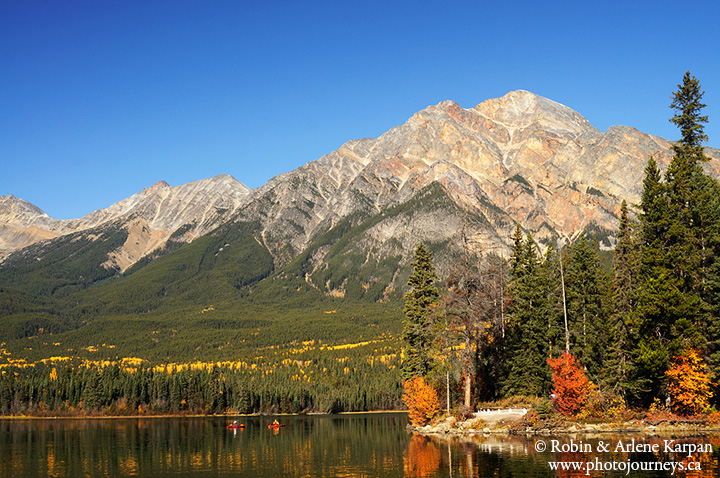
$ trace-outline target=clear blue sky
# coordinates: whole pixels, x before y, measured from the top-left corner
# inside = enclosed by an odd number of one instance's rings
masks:
[[[298,1],[294,2],[204,1],[61,1],[0,0],[0,195],[11,194],[30,201],[55,218],[76,218],[126,197],[163,179],[173,186],[227,172],[252,188],[332,151],[351,139],[378,136],[429,105],[451,98],[466,108],[516,89],[528,90],[574,108],[602,131],[615,124],[631,125],[644,132],[677,140],[677,129],[668,121],[670,97],[687,69],[698,78],[706,94],[709,146],[720,146],[720,9],[718,2],[622,1],[583,2],[501,1]]]

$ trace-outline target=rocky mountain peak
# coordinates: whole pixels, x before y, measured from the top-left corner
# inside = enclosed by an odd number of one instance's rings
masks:
[[[210,187],[226,187],[232,189],[235,193],[242,194],[247,194],[252,190],[234,177],[228,174],[221,174],[216,176],[209,178],[205,180]]]
[[[463,108],[453,101],[444,101],[419,111],[404,124],[391,129],[378,138],[349,142],[337,151],[271,181],[275,196],[266,204],[263,216],[268,237],[278,238],[277,245],[290,243],[295,250],[301,250],[313,237],[352,212],[370,205],[376,211],[408,200],[432,183],[440,184],[456,204],[489,226],[478,227],[478,245],[486,250],[509,247],[509,237],[516,221],[546,243],[559,237],[570,238],[591,227],[610,235],[616,229],[619,203],[623,198],[632,203],[639,201],[643,170],[648,157],[652,154],[663,168],[671,157],[670,142],[624,126],[611,127],[606,134],[595,128],[579,113],[564,105],[521,89],[483,102],[471,109]],[[301,211],[283,206],[303,203],[314,205]],[[265,197],[268,187],[257,190],[256,198]],[[410,244],[414,238],[410,237],[404,243]]]
[[[16,197],[12,194],[8,195],[0,196],[0,221],[7,222],[11,220],[17,220],[26,221],[34,219],[38,216],[47,216],[46,213],[36,206],[22,199]]]
[[[472,109],[473,112],[509,127],[518,128],[529,128],[533,127],[553,133],[578,134],[589,132],[600,134],[600,132],[578,113],[564,105],[527,91],[519,90],[508,93],[502,97],[484,101]]]
[[[0,196],[0,262],[8,253],[31,244],[37,241],[54,237],[62,230],[62,222],[51,218],[42,210],[29,202],[11,195]]]
[[[145,189],[148,191],[153,191],[165,188],[169,188],[170,186],[166,181],[162,180],[156,183],[152,186],[148,188]]]

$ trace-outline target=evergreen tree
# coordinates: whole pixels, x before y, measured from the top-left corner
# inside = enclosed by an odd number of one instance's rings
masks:
[[[431,359],[433,339],[432,334],[434,309],[439,303],[439,293],[435,284],[439,280],[432,264],[432,253],[426,249],[425,244],[421,243],[416,247],[414,263],[412,263],[413,271],[408,280],[409,291],[405,295],[404,318],[402,335],[404,359],[402,367],[402,380],[408,380],[415,376],[426,376],[432,367]]]
[[[612,293],[613,312],[610,316],[609,330],[610,336],[609,355],[604,378],[607,384],[611,385],[615,391],[625,397],[629,394],[636,395],[635,385],[632,379],[635,373],[634,361],[630,352],[637,338],[637,325],[634,314],[637,298],[638,246],[629,217],[627,203],[623,200],[621,206],[621,213],[617,244],[614,255]]]
[[[516,276],[520,273],[519,270],[522,266],[523,250],[524,246],[522,230],[518,222],[516,226],[513,236],[513,254],[510,260],[510,273],[512,277]]]
[[[532,236],[528,233],[524,241],[519,239],[516,233],[515,249],[511,262],[511,276],[507,289],[510,300],[507,311],[506,358],[505,364],[506,372],[503,388],[503,395],[545,395],[550,389],[550,372],[546,360],[548,354],[547,343],[548,325],[546,311],[546,299],[543,287],[537,248]]]
[[[84,387],[82,393],[82,397],[83,407],[87,410],[95,410],[100,404],[100,394],[98,388],[98,377],[95,371],[91,370],[86,370],[84,376],[83,375]]]
[[[662,255],[663,243],[668,226],[668,209],[661,174],[654,158],[651,155],[646,166],[640,207],[642,255],[642,266],[645,271],[664,262]]]
[[[697,80],[687,72],[670,106],[677,111],[671,121],[680,127],[682,139],[673,146],[674,153],[663,183],[653,158],[648,161],[641,205],[641,257],[638,278],[638,342],[633,353],[638,366],[636,380],[645,390],[645,402],[661,395],[670,358],[677,356],[684,350],[706,346],[706,337],[713,341],[712,331],[715,322],[711,313],[713,296],[710,290],[715,281],[712,277],[715,266],[715,239],[717,235],[716,182],[702,173],[701,164],[705,159],[701,143],[707,139],[702,125],[708,118],[699,113],[705,105],[700,102],[703,95]]]
[[[666,185],[659,180],[659,170],[651,157],[647,166],[641,205],[641,256],[639,273],[638,306],[638,340],[633,351],[633,356],[638,367],[634,378],[639,398],[646,403],[661,395],[665,371],[668,367],[670,358],[679,351],[682,333],[699,310],[698,296],[685,294],[688,277],[681,277],[672,258],[677,258],[678,249],[685,247],[673,240],[676,247],[674,251],[669,243],[672,236],[679,237],[681,226],[679,221],[673,219]]]
[[[688,191],[685,196],[678,196],[686,201],[682,209],[687,216],[686,227],[690,230],[688,242],[691,248],[685,261],[691,280],[691,293],[698,303],[697,318],[691,323],[694,327],[684,334],[683,350],[703,346],[711,371],[720,369],[720,185],[717,180],[706,175],[700,165],[709,159],[704,153],[702,144],[708,140],[703,124],[708,122],[708,117],[700,113],[705,106],[701,101],[704,94],[697,79],[686,72],[671,105],[676,112],[671,121],[680,128],[681,138],[674,146],[675,155],[672,160],[685,167],[684,176],[690,176]],[[717,375],[712,377],[717,382]]]
[[[669,120],[681,130],[681,140],[673,147],[677,156],[694,156],[698,159],[705,159],[702,144],[708,140],[703,124],[708,122],[708,117],[700,113],[706,105],[700,102],[704,94],[697,79],[687,71],[684,75],[682,84],[678,84],[678,90],[673,95],[673,100],[670,107],[676,110],[675,115]]]
[[[565,350],[565,334],[563,306],[563,291],[562,276],[560,268],[560,253],[551,243],[547,250],[539,271],[540,279],[539,287],[542,287],[544,294],[545,313],[547,320],[547,358],[560,357]]]
[[[699,164],[707,160],[703,152],[702,142],[707,140],[702,123],[707,122],[707,117],[700,114],[705,105],[700,102],[703,95],[698,80],[686,72],[670,106],[677,111],[671,119],[681,130],[681,139],[673,146],[674,154],[666,174],[666,185],[668,212],[668,227],[664,243],[666,267],[672,271],[677,286],[685,297],[684,307],[688,313],[678,325],[683,329],[682,348],[693,348],[702,344],[702,339],[690,328],[702,322],[707,309],[701,298],[704,263],[703,253],[707,241],[710,212],[704,202],[711,199],[704,192],[701,184],[707,182]]]
[[[618,235],[618,239],[613,258],[613,301],[616,311],[626,316],[631,313],[635,306],[636,273],[638,265],[638,249],[633,229],[633,225],[630,220],[627,203],[624,199],[621,204],[621,214]]]
[[[605,349],[607,342],[607,325],[604,300],[606,296],[605,286],[607,282],[601,269],[597,252],[583,232],[571,249],[570,260],[567,271],[567,281],[568,315],[570,324],[571,340],[571,350],[581,365],[587,369],[592,378],[597,378],[605,357]]]

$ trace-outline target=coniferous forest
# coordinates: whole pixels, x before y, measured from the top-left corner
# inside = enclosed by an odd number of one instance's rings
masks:
[[[358,335],[356,342],[334,345],[315,340],[257,347],[255,355],[232,361],[175,363],[127,358],[96,360],[66,357],[43,358],[34,362],[6,357],[0,368],[0,415],[191,413],[295,413],[403,409],[403,382],[406,402],[430,397],[431,406],[474,407],[479,403],[521,397],[553,397],[556,409],[597,419],[631,407],[668,407],[685,416],[709,412],[718,404],[717,373],[720,366],[720,183],[705,173],[703,94],[698,80],[687,72],[672,99],[672,121],[681,131],[668,169],[661,172],[653,158],[648,158],[640,204],[622,202],[615,250],[601,251],[595,238],[585,234],[541,248],[520,225],[516,225],[512,255],[508,260],[489,254],[467,254],[455,262],[447,277],[438,277],[433,269],[431,248],[419,244],[403,303],[391,302],[381,305],[396,310],[397,324],[374,340]]]

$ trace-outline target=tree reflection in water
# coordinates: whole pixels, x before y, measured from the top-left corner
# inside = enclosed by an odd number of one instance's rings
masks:
[[[229,430],[225,428],[233,419],[220,418],[90,419],[64,420],[0,420],[0,478],[34,478],[39,476],[68,477],[86,476],[99,477],[150,476],[154,477],[227,476],[262,478],[311,476],[321,478],[343,476],[400,478],[404,475],[403,459],[410,437],[405,430],[407,414],[369,414],[365,415],[283,417],[284,428],[277,430],[268,429],[272,417],[244,417],[244,430]]]
[[[512,476],[573,478],[580,477],[612,477],[631,476],[638,478],[678,477],[683,478],[720,478],[720,435],[710,435],[699,437],[679,437],[675,436],[659,437],[616,435],[604,435],[592,437],[571,436],[538,437],[502,436],[478,436],[474,438],[442,436],[425,437],[413,434],[404,457],[404,477],[413,478],[436,477],[469,477]],[[653,468],[627,473],[625,468],[610,470],[551,470],[549,462],[595,463],[596,461],[626,465],[630,462],[651,467],[670,462],[683,465],[685,470],[675,469],[660,470]],[[560,444],[581,440],[590,444],[592,452],[553,452],[549,450],[542,453],[535,452],[535,444],[539,439],[549,444],[551,440],[559,440]],[[677,443],[711,444],[713,448],[713,453],[694,453],[690,458],[684,453],[665,452],[665,440],[673,440]],[[638,443],[657,444],[660,451],[656,453],[628,453],[614,449],[619,441],[628,442],[633,439]],[[597,452],[599,441],[611,444],[609,452]],[[687,470],[691,461],[693,469],[700,463],[700,470]]]
[[[439,471],[442,453],[439,446],[430,438],[418,435],[412,435],[404,461],[405,476],[415,478],[435,477]]]

